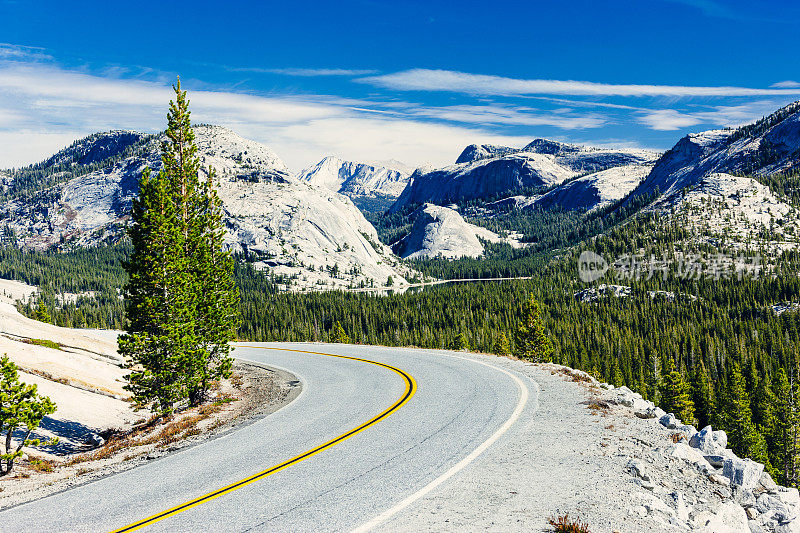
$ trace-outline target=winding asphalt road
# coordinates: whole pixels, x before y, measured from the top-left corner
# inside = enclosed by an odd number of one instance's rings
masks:
[[[340,345],[300,344],[250,344],[237,347],[235,356],[288,370],[300,378],[304,388],[296,400],[277,412],[228,434],[132,469],[0,513],[0,531],[111,531],[141,525],[141,531],[343,531],[364,530],[390,519],[396,511],[413,512],[414,502],[458,473],[509,428],[524,409],[530,411],[537,398],[531,383],[480,359],[462,357],[453,352]],[[220,493],[226,486],[235,489],[186,506],[197,499]],[[341,355],[379,363],[327,356],[320,353]],[[269,469],[298,458],[272,474]],[[319,453],[307,453],[327,444]]]

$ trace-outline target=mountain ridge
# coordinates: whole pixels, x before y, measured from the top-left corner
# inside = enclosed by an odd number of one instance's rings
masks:
[[[296,290],[343,288],[384,284],[390,277],[398,287],[406,283],[405,277],[410,271],[379,240],[374,228],[348,198],[335,192],[299,181],[271,149],[219,126],[199,125],[195,129],[199,160],[203,168],[213,167],[216,172],[217,188],[223,203],[227,247],[245,255],[259,267],[279,277],[283,286]],[[54,177],[26,195],[13,197],[0,205],[0,230],[13,232],[15,241],[22,247],[39,249],[83,247],[115,242],[122,238],[130,221],[130,206],[138,191],[138,178],[146,167],[156,171],[161,167],[158,136],[140,138],[145,143],[140,153],[128,156],[124,150],[110,155],[108,165],[89,166],[79,175],[52,173]]]
[[[439,205],[492,197],[528,188],[546,188],[555,186],[581,175],[603,171],[610,168],[632,164],[642,165],[656,160],[658,153],[645,150],[597,148],[572,145],[541,139],[536,139],[521,149],[491,145],[469,145],[462,152],[455,164],[433,170],[419,169],[413,173],[409,183],[389,212],[397,212],[407,207],[429,202]]]

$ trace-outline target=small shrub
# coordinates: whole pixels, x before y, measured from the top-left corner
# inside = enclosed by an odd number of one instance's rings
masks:
[[[588,524],[577,519],[571,519],[568,513],[562,516],[551,518],[548,523],[554,528],[553,531],[557,533],[589,533]]]
[[[239,400],[230,396],[224,396],[214,400],[213,405],[215,406],[219,406],[231,403]]]
[[[38,472],[52,472],[54,468],[54,464],[50,461],[43,459],[29,459],[29,467],[34,470]]]
[[[591,382],[592,380],[586,373],[580,372],[567,367],[558,368],[557,372],[561,374],[571,381],[576,382]]]

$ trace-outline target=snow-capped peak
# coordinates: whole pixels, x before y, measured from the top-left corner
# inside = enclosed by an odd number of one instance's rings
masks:
[[[299,180],[308,182],[352,197],[363,196],[382,196],[397,197],[405,187],[408,181],[409,173],[386,166],[380,166],[367,163],[346,161],[334,156],[328,156],[315,165],[304,170],[298,176]]]

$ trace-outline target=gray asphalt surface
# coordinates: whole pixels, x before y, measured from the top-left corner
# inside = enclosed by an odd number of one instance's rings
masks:
[[[237,348],[234,355],[291,371],[303,381],[303,391],[296,400],[274,414],[221,437],[115,475],[0,513],[0,531],[105,531],[116,529],[176,506],[282,462],[353,429],[391,406],[406,390],[404,379],[390,370],[371,364],[317,355],[272,350],[268,347],[293,348],[352,356],[388,363],[413,375],[419,388],[411,401],[383,421],[326,450],[259,481],[148,526],[142,531],[345,531],[361,525],[432,481],[484,442],[509,418],[516,406],[520,394],[514,381],[502,372],[467,359],[445,356],[454,352],[357,346],[283,343]],[[530,392],[535,404],[535,389]]]

